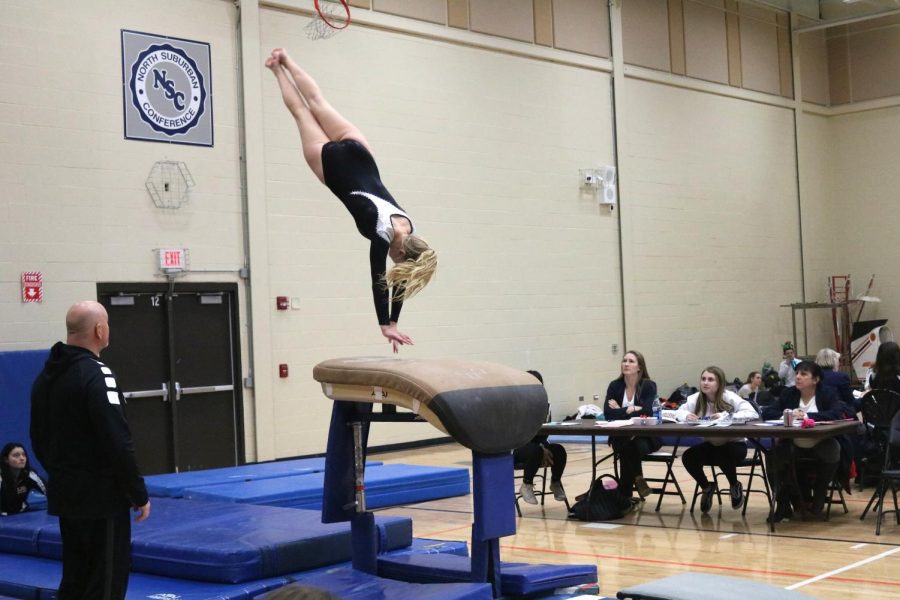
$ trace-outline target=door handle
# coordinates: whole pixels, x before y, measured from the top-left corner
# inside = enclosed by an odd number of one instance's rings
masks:
[[[168,385],[164,381],[161,385],[161,389],[155,390],[146,390],[123,392],[123,395],[126,400],[131,399],[158,397],[162,397],[163,401],[164,402],[168,401]]]
[[[182,388],[176,383],[177,389],[180,389],[180,394],[183,395],[208,393],[229,391],[233,391],[234,387],[233,385],[216,385],[204,386],[188,387]]]
[[[175,387],[175,401],[179,401],[181,398],[182,392],[182,388],[179,382],[176,381],[174,385]]]

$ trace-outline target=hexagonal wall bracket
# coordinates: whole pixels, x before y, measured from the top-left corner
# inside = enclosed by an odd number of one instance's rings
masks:
[[[158,208],[169,209],[179,209],[188,201],[190,188],[195,185],[192,175],[184,162],[176,161],[157,161],[153,166],[145,183],[145,187],[154,203]]]

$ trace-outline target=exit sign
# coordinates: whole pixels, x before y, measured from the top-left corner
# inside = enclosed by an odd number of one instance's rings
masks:
[[[165,272],[175,272],[186,271],[188,268],[188,249],[184,248],[161,248],[158,250],[159,256],[159,269]]]

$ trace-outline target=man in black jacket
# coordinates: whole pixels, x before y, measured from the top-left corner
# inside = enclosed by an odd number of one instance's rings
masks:
[[[63,573],[58,596],[60,600],[117,600],[125,597],[130,567],[130,525],[129,508],[134,507],[138,514],[135,521],[140,523],[150,515],[150,504],[146,489],[136,463],[131,435],[122,410],[123,399],[112,370],[99,360],[99,353],[109,345],[108,314],[100,303],[85,300],[72,306],[66,314],[67,341],[54,344],[42,371],[33,384],[31,402],[31,439],[35,453],[48,472],[48,512],[59,517],[63,548]]]

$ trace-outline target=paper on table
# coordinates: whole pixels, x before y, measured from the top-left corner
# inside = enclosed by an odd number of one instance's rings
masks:
[[[628,426],[632,424],[631,421],[626,419],[627,420],[602,421],[597,421],[596,425],[600,427],[613,428]]]

